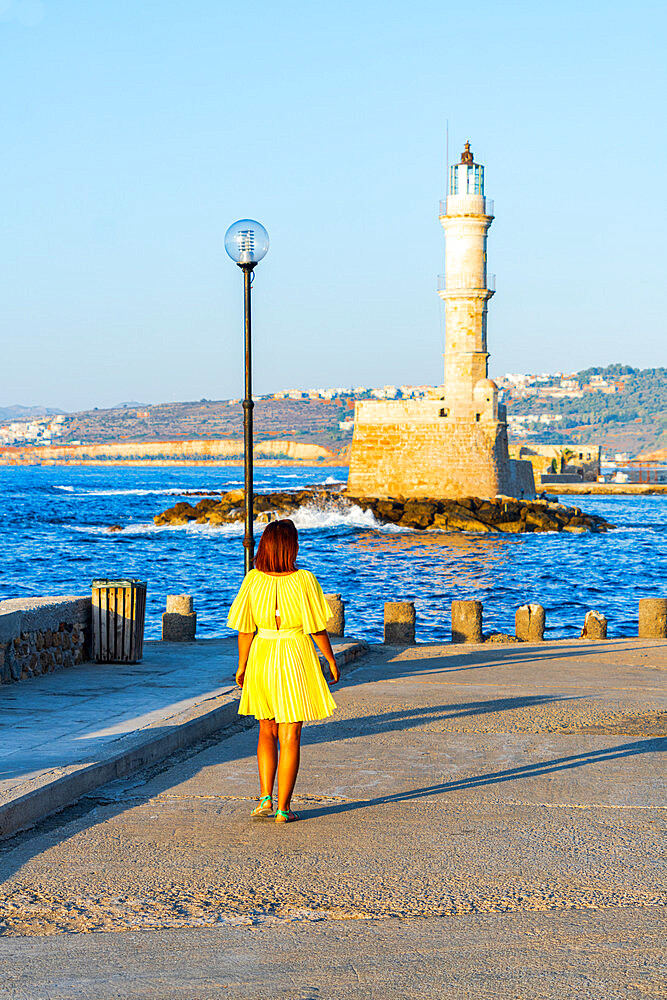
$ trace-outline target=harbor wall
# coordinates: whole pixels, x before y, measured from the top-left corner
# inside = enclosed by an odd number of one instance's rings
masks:
[[[0,602],[0,683],[8,683],[81,663],[90,658],[92,618],[92,602],[90,596],[53,596],[49,597],[7,600]]]

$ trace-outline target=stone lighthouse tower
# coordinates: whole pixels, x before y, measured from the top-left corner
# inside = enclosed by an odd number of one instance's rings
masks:
[[[439,293],[445,304],[446,349],[445,354],[445,394],[452,417],[468,415],[479,410],[476,406],[475,389],[479,385],[481,401],[486,402],[483,389],[488,389],[494,397],[495,417],[497,413],[495,386],[491,383],[481,384],[488,378],[487,321],[488,302],[494,292],[487,270],[487,232],[493,220],[493,203],[484,194],[484,166],[475,163],[467,141],[460,162],[450,167],[447,199],[441,205],[440,219],[446,236],[445,274],[439,280]]]
[[[484,191],[484,167],[476,163],[467,142],[459,163],[450,167],[447,200],[441,203],[440,219],[446,236],[445,271],[439,282],[439,293],[446,307],[445,385],[433,388],[425,398],[379,402],[366,400],[357,402],[347,490],[352,496],[422,498],[494,497],[500,494],[527,498],[535,495],[531,463],[509,459],[505,407],[498,404],[497,386],[488,377],[487,308],[494,291],[487,270],[487,234],[494,217],[492,205]],[[407,350],[410,343],[409,333],[405,338]]]

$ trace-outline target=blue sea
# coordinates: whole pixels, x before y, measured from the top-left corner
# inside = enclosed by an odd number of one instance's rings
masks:
[[[373,641],[381,641],[384,600],[415,600],[419,642],[449,639],[451,599],[476,598],[484,602],[484,629],[513,632],[515,609],[531,600],[545,605],[549,638],[579,635],[586,611],[596,609],[608,616],[610,636],[636,636],[639,598],[667,595],[667,496],[624,496],[565,499],[618,525],[618,530],[605,534],[555,534],[503,535],[447,534],[377,526],[369,513],[326,514],[306,508],[296,517],[301,543],[299,564],[315,572],[326,592],[340,592],[346,602],[347,633]],[[226,635],[226,613],[244,575],[241,526],[154,527],[153,516],[194,490],[229,490],[242,486],[242,468],[170,468],[20,467],[0,469],[0,600],[19,597],[89,593],[93,578],[131,576],[148,582],[146,636],[157,639],[168,593],[191,593],[194,597],[200,637]],[[347,478],[346,468],[256,468],[256,491],[294,488]],[[121,524],[123,531],[109,534],[108,527]]]

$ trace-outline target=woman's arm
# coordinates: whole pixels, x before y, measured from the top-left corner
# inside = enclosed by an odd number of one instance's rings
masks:
[[[312,637],[318,647],[326,659],[328,664],[332,679],[331,682],[333,684],[337,683],[340,678],[340,672],[337,666],[328,633],[326,630],[327,629],[312,633]]]
[[[252,642],[255,636],[255,632],[238,632],[238,645],[239,663],[236,675],[236,682],[241,688],[243,685],[244,677],[248,658]]]

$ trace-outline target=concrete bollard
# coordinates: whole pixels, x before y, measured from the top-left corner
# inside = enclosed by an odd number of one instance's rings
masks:
[[[403,644],[407,645],[415,643],[415,622],[416,618],[414,602],[410,601],[402,602],[384,602],[384,644]]]
[[[193,599],[190,594],[167,595],[167,609],[162,618],[162,640],[176,642],[190,642],[195,640],[196,630],[196,614],[193,607]]]
[[[329,634],[335,636],[343,636],[345,629],[345,616],[344,603],[341,598],[341,594],[324,594],[325,598],[332,613],[330,618],[328,619],[326,627]]]
[[[667,638],[667,598],[647,598],[639,600],[639,623],[638,634],[639,638],[649,638],[662,639]]]
[[[590,611],[586,614],[584,626],[580,637],[592,640],[602,640],[607,638],[607,629],[608,623],[606,617],[597,611]]]
[[[473,600],[454,600],[451,606],[451,642],[456,643],[479,643],[483,642],[482,627],[483,606],[481,602]]]
[[[187,594],[180,594],[176,595],[167,595],[166,609],[167,613],[180,614],[188,614],[193,613],[194,609],[192,596]]]
[[[544,640],[545,618],[545,610],[540,604],[527,604],[520,607],[515,614],[515,634],[518,639],[523,642],[541,642]]]

